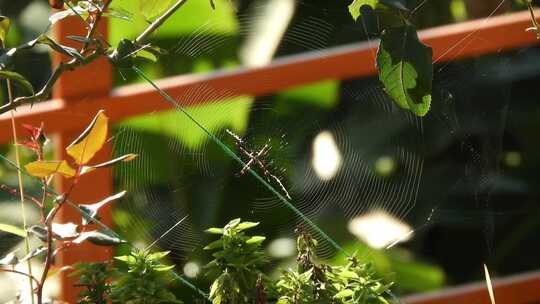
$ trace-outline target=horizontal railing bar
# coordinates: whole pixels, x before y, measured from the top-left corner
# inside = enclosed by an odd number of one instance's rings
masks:
[[[172,77],[158,81],[159,85],[171,95],[179,98],[179,102],[186,106],[238,96],[249,95],[262,95],[304,84],[330,79],[344,79],[372,75],[376,72],[374,63],[377,41],[359,43],[277,59],[268,66],[253,68],[240,68],[230,71],[219,71],[203,75],[188,75]],[[501,16],[476,20],[424,30],[420,32],[421,39],[434,48],[434,59],[439,62],[477,56],[535,44],[537,36],[533,33],[526,33],[525,29],[530,26],[529,14],[525,11]],[[70,102],[65,104],[58,101],[50,101],[34,105],[33,110],[22,106],[17,112],[18,122],[38,125],[43,121],[50,133],[82,127],[89,118],[100,109],[105,109],[113,121],[118,121],[132,116],[169,109],[170,105],[163,101],[159,94],[146,85],[129,85],[114,90],[110,96]],[[9,115],[0,115],[0,130],[9,130]],[[0,132],[0,144],[10,141],[10,132]]]
[[[540,303],[540,270],[533,272],[529,272],[493,280],[493,284],[495,299],[497,304],[525,304]],[[490,301],[486,282],[478,282],[450,288],[439,291],[411,296],[403,298],[402,301],[407,304],[489,304]]]

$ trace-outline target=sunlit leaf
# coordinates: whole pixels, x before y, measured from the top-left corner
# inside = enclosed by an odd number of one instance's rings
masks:
[[[348,7],[350,13],[354,20],[357,20],[358,18],[361,14],[361,7],[365,5],[369,6],[373,9],[375,9],[379,1],[380,0],[353,0],[353,1]]]
[[[84,241],[88,241],[96,245],[103,246],[119,245],[120,244],[126,243],[126,241],[119,238],[104,231],[89,231],[87,232],[82,232],[79,237],[74,240],[73,239],[73,243],[79,244]]]
[[[12,252],[8,254],[1,259],[0,260],[0,265],[3,266],[13,266],[18,264],[19,263],[19,259],[15,256],[14,252]]]
[[[24,262],[42,254],[46,252],[47,250],[47,248],[42,246],[40,246],[34,249],[25,256],[19,260],[21,261],[19,262]]]
[[[128,162],[133,160],[139,156],[136,154],[127,154],[106,162],[95,165],[87,166],[83,166],[81,170],[81,174],[85,174],[93,171],[96,169],[104,168],[113,166],[114,165],[121,162]]]
[[[77,230],[78,230],[78,225],[71,223],[60,224],[58,223],[52,223],[52,230],[56,239],[62,240],[64,239],[77,237],[79,234]]]
[[[108,119],[105,115],[103,110],[100,110],[85,131],[72,143],[66,148],[67,153],[78,163],[82,165],[88,163],[103,146],[105,144],[108,131]]]
[[[0,43],[3,44],[5,43],[7,34],[8,34],[11,22],[9,18],[4,16],[0,16]]]
[[[34,90],[32,85],[25,77],[18,73],[11,71],[4,70],[0,70],[0,78],[7,79],[5,80],[10,80],[24,89],[28,92],[33,94]]]
[[[342,290],[336,294],[335,294],[334,298],[339,299],[347,298],[353,296],[354,292],[352,290],[348,289],[343,289],[345,290]]]
[[[178,0],[139,0],[139,11],[147,20],[151,20],[161,15]]]
[[[400,107],[407,109],[419,116],[424,116],[430,110],[433,75],[432,54],[432,49],[421,43],[419,39],[415,28],[410,25],[393,28],[385,30],[381,38],[380,46],[377,55],[377,66],[379,70],[379,79],[384,86],[385,90]]]
[[[266,238],[267,237],[259,236],[254,236],[252,237],[245,242],[248,244],[259,244],[263,242]]]
[[[0,231],[2,231],[23,237],[23,238],[27,236],[27,234],[24,229],[8,224],[6,224],[0,223]]]
[[[207,229],[204,231],[211,234],[218,234],[222,235],[224,232],[225,231],[221,228],[218,228],[215,227]]]
[[[59,44],[49,37],[45,35],[40,35],[39,37],[29,42],[28,41],[28,46],[32,47],[39,44],[41,45],[45,45],[49,46],[52,50],[70,57],[78,59],[80,61],[84,61],[84,57],[79,53],[77,49]]]
[[[55,174],[59,174],[67,178],[75,177],[76,171],[72,168],[69,165],[66,161],[35,161],[24,166],[26,170],[30,175],[41,178],[45,178],[51,175]]]
[[[250,229],[259,225],[259,223],[257,222],[243,222],[239,224],[237,224],[239,225],[235,228],[239,231]]]
[[[169,254],[171,252],[169,251],[165,251],[161,252],[156,252],[148,255],[148,259],[153,260],[159,260],[163,258]]]
[[[158,272],[161,272],[168,271],[174,268],[176,266],[174,265],[160,265],[155,267],[154,266],[154,270]]]
[[[101,208],[109,203],[114,201],[122,197],[126,194],[126,191],[123,191],[108,197],[104,199],[99,202],[92,204],[83,204],[79,205],[80,209],[85,213],[81,213],[82,219],[82,225],[86,225],[93,220],[91,219],[97,219],[96,217],[99,210]]]
[[[48,233],[46,228],[44,226],[40,225],[32,225],[28,230],[29,232],[39,238],[41,241],[46,242],[48,237]]]
[[[136,262],[136,258],[134,256],[130,255],[127,255],[123,256],[118,256],[113,258],[115,259],[124,262],[128,263],[129,264],[135,264]]]
[[[209,244],[202,249],[206,250],[213,250],[219,248],[221,248],[223,245],[223,240],[220,239],[220,240],[215,241]]]

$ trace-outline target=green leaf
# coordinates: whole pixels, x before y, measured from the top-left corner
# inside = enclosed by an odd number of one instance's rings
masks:
[[[380,0],[353,0],[353,1],[348,7],[350,13],[354,20],[357,20],[359,16],[360,18],[361,12],[361,7],[365,5],[369,6],[373,9],[375,9]]]
[[[430,108],[433,76],[432,49],[421,43],[419,39],[415,28],[409,25],[387,29],[382,34],[381,41],[377,55],[377,65],[379,72],[379,78],[383,85],[385,90],[400,107],[407,109],[419,116],[425,116]]]
[[[139,0],[139,11],[147,20],[151,20],[159,16],[167,10],[171,6],[177,1],[175,0]]]
[[[93,222],[92,219],[97,219],[97,214],[99,209],[108,204],[122,197],[126,194],[126,191],[123,191],[108,197],[104,199],[99,202],[92,204],[83,204],[79,205],[81,211],[82,223],[83,225],[87,225],[89,222]]]
[[[136,258],[134,256],[130,255],[126,255],[124,256],[118,256],[113,258],[115,259],[124,262],[130,265],[135,264],[136,262]]]
[[[169,254],[171,252],[169,251],[165,251],[161,252],[156,252],[148,255],[148,259],[151,260],[159,260],[163,258]]]
[[[248,244],[259,244],[263,242],[266,238],[267,237],[259,236],[253,236],[245,242]]]
[[[0,231],[2,231],[23,237],[23,238],[27,236],[27,234],[24,229],[8,224],[6,224],[0,223]]]
[[[240,225],[241,219],[239,218],[238,218],[231,220],[225,227],[225,229],[230,229],[235,228],[239,223]]]
[[[240,231],[246,230],[257,226],[260,224],[257,222],[243,222],[239,224],[238,225],[236,228],[239,232]]]
[[[31,233],[37,237],[44,242],[46,242],[48,237],[48,233],[46,228],[42,225],[33,225],[27,230]]]
[[[33,47],[38,44],[45,45],[49,46],[52,50],[65,55],[69,57],[78,59],[80,61],[84,61],[85,59],[78,51],[77,49],[59,44],[49,37],[45,35],[40,35],[39,37],[27,43],[28,47]]]
[[[84,232],[80,234],[81,235],[74,240],[73,239],[73,243],[79,244],[86,240],[96,245],[103,246],[108,246],[122,244],[127,242],[121,239],[116,236],[114,236],[103,231],[87,231],[89,232]]]
[[[4,45],[5,43],[7,34],[8,34],[11,23],[10,19],[9,18],[4,16],[0,16],[0,44]]]
[[[0,70],[0,78],[10,80],[17,84],[24,89],[29,92],[33,94],[34,94],[34,90],[32,85],[25,77],[18,73],[11,71],[4,70]]]
[[[215,241],[209,244],[202,249],[206,250],[213,250],[219,248],[221,248],[223,245],[223,240],[220,239],[220,240]]]
[[[158,272],[161,272],[168,271],[174,268],[176,266],[174,265],[160,265],[153,268],[153,269]]]
[[[1,259],[0,260],[0,266],[13,266],[18,264],[19,263],[19,259],[15,256],[14,252],[12,252],[8,254]]]
[[[355,293],[351,290],[349,289],[345,289],[337,293],[334,297],[334,298],[339,299],[348,298],[346,297],[350,297]]]
[[[204,231],[211,234],[217,234],[221,235],[225,232],[224,231],[222,228],[218,228],[215,227],[207,229]]]
[[[40,247],[35,248],[24,257],[19,260],[19,262],[24,262],[42,254],[44,254],[47,250],[47,248],[42,246],[38,246]]]

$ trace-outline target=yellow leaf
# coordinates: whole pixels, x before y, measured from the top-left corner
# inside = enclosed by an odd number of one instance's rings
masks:
[[[33,176],[41,178],[45,178],[51,175],[56,173],[68,178],[74,177],[76,175],[76,171],[72,168],[69,165],[66,161],[36,161],[26,165],[25,167],[28,173]]]
[[[88,127],[77,139],[66,148],[67,153],[80,165],[88,163],[103,146],[106,142],[108,130],[108,118],[104,115],[104,111],[100,110]]]
[[[5,45],[5,40],[11,24],[10,19],[4,16],[0,16],[0,43],[3,45]]]

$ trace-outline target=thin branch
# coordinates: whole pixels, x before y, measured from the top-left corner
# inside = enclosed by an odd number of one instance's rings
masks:
[[[89,64],[97,59],[105,53],[105,52],[102,48],[95,50],[88,56],[86,57],[82,61],[78,59],[73,59],[67,62],[63,62],[59,64],[42,89],[37,93],[35,95],[22,97],[17,98],[12,102],[0,107],[0,115],[14,109],[24,104],[37,102],[42,101],[46,99],[50,96],[52,90],[55,84],[63,73],[67,71],[73,70],[80,66]]]
[[[108,8],[112,0],[105,0],[103,7],[99,8],[99,10],[97,14],[91,27],[86,36],[86,41],[83,46],[81,50],[81,54],[85,54],[84,53],[87,49],[92,38],[98,27],[98,25],[104,13]]]
[[[39,282],[37,279],[29,274],[19,271],[12,269],[0,268],[0,272],[4,272],[13,273],[25,276],[27,277],[34,282],[39,286],[40,283]],[[33,299],[33,296],[32,297]]]
[[[169,18],[181,7],[188,1],[186,0],[179,0],[161,16],[158,18],[152,23],[150,25],[147,29],[136,38],[135,42],[140,45],[144,43],[153,32],[155,31]]]

